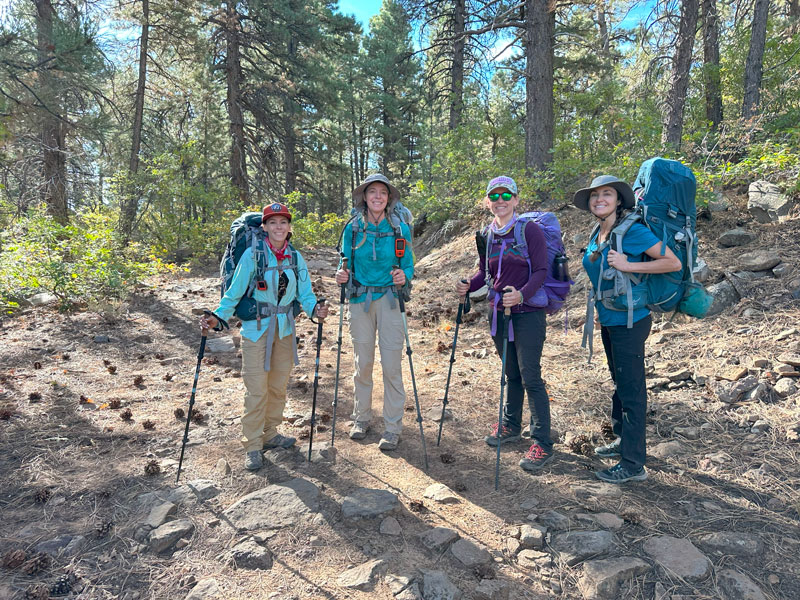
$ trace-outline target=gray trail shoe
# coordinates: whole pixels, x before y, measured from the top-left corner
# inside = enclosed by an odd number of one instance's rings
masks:
[[[355,421],[350,431],[349,435],[350,439],[359,440],[363,439],[366,437],[369,427],[369,423],[361,421]]]
[[[261,451],[256,450],[254,451],[250,451],[246,453],[245,464],[245,469],[253,471],[257,470],[263,467],[264,461],[263,456]]]
[[[388,432],[384,432],[381,439],[378,444],[378,448],[383,451],[389,451],[397,449],[399,442],[399,434]]]
[[[621,441],[621,437],[617,437],[615,440],[605,445],[597,447],[594,450],[595,455],[601,458],[607,458],[620,456]]]
[[[296,438],[283,435],[279,433],[273,437],[269,440],[264,442],[263,449],[266,450],[277,448],[282,448],[286,449],[291,447],[296,443]]]
[[[631,481],[645,481],[647,478],[647,473],[644,467],[640,467],[637,471],[631,471],[620,463],[608,469],[600,471],[594,473],[597,478],[603,481],[616,484]]]

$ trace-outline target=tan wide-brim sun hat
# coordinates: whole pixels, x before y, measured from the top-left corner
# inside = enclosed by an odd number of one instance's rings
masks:
[[[389,182],[388,178],[381,174],[372,174],[365,178],[361,184],[353,190],[352,195],[354,208],[360,210],[364,208],[365,202],[365,191],[370,184],[377,182],[385,184],[389,191],[389,201],[386,209],[390,211],[399,200],[400,196],[398,189]]]
[[[622,206],[625,210],[635,207],[635,195],[630,185],[624,181],[612,175],[603,175],[594,178],[588,187],[579,190],[574,194],[573,201],[573,205],[582,210],[589,211],[589,199],[592,191],[605,186],[612,187],[617,190],[618,195],[622,202]]]

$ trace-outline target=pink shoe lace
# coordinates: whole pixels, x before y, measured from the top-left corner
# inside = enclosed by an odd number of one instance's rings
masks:
[[[498,437],[499,422],[492,425],[491,436]],[[510,428],[506,426],[502,426],[502,430],[500,435],[506,434],[511,432]]]
[[[539,444],[533,444],[525,454],[525,458],[532,460],[538,460],[546,457],[548,455]]]

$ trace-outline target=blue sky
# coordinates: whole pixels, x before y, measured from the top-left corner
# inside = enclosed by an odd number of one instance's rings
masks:
[[[339,12],[350,15],[354,15],[357,21],[361,23],[365,33],[369,30],[368,22],[370,17],[373,16],[379,12],[383,0],[339,0]]]

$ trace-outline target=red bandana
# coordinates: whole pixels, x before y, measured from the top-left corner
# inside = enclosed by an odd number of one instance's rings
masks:
[[[280,250],[276,250],[268,239],[267,240],[268,245],[275,255],[277,260],[279,263],[285,259],[290,258],[290,252],[288,252],[288,240],[286,240]]]

